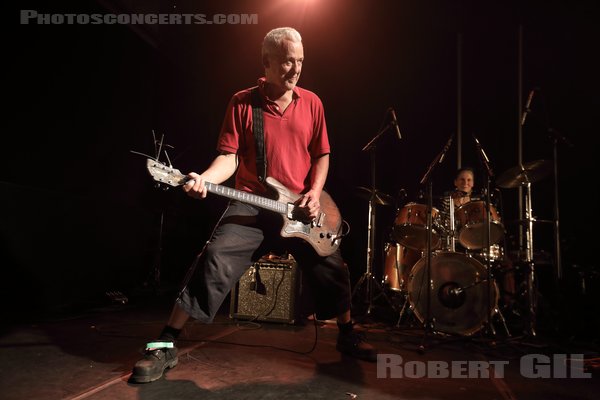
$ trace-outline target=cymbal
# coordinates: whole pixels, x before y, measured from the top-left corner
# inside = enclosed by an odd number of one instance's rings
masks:
[[[383,192],[376,190],[374,196],[374,203],[381,205],[391,205],[395,203],[395,201],[393,197]],[[372,195],[372,189],[366,188],[367,187],[357,186],[356,189],[356,194],[360,197],[366,200],[370,200]]]
[[[519,165],[511,168],[501,174],[496,181],[496,183],[499,187],[506,188],[516,188],[528,182],[533,183],[544,179],[552,170],[552,163],[547,160],[538,160],[534,161],[528,162],[522,164],[522,169]]]

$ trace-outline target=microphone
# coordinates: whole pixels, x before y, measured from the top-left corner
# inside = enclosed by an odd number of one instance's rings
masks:
[[[493,176],[493,171],[489,164],[490,161],[488,157],[482,147],[479,141],[475,136],[476,135],[472,135],[476,145],[477,150],[488,173],[489,176]]]
[[[483,157],[485,161],[489,163],[489,158],[488,158],[479,141],[474,135],[473,137],[476,143],[476,147],[480,153]]]
[[[523,126],[525,122],[527,116],[531,111],[530,107],[535,93],[538,88],[533,88],[529,93],[525,106],[521,119],[521,126]]]
[[[391,112],[392,120],[392,125],[394,125],[395,129],[398,139],[402,139],[401,134],[399,128],[397,119],[396,114],[393,108],[391,106],[389,109],[390,114]]]
[[[440,164],[441,164],[445,156],[445,155],[449,148],[453,140],[454,135],[451,135],[443,150],[440,158],[438,162]]]
[[[408,197],[406,190],[404,188],[400,188],[402,189],[398,190],[398,197],[399,201],[401,201]]]

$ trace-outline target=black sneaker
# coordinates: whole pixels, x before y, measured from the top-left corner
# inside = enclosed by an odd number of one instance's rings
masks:
[[[178,364],[177,349],[172,342],[164,342],[171,347],[165,347],[155,348],[157,347],[146,348],[144,357],[135,364],[130,378],[130,382],[137,383],[145,383],[154,381],[158,379],[162,376],[165,369],[174,367]]]
[[[377,352],[375,348],[365,341],[363,334],[353,331],[346,334],[339,333],[336,348],[339,352],[352,357],[363,360],[373,362],[377,362]]]

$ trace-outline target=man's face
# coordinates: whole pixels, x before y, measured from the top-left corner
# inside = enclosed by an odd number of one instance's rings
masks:
[[[473,174],[469,171],[462,171],[454,181],[455,187],[459,190],[469,193],[471,192],[474,184],[474,179]]]
[[[291,90],[296,86],[300,75],[304,58],[303,47],[301,42],[293,42],[289,40],[284,40],[279,53],[270,55],[265,62],[265,75],[267,82],[277,86],[286,91]]]

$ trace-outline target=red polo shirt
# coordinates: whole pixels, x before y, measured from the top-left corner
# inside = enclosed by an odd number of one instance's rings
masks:
[[[265,96],[264,91],[265,78],[260,78],[258,84],[259,90],[263,99],[265,150],[267,162],[267,175],[275,178],[293,192],[302,193],[310,187],[310,178],[311,160],[330,152],[329,144],[322,102],[313,92],[297,87],[293,90],[293,100],[284,112],[280,112],[279,107]],[[265,188],[259,183],[256,170],[256,157],[255,142],[252,129],[252,116],[251,93],[252,87],[236,93],[230,100],[217,144],[217,150],[238,154],[239,164],[236,176],[236,189],[261,194],[266,192]]]

